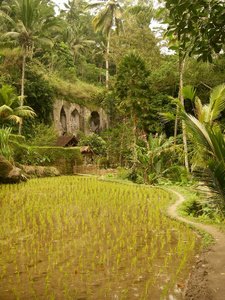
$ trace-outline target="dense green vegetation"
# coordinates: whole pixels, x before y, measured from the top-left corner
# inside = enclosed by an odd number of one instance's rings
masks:
[[[110,117],[110,128],[98,136],[81,137],[80,145],[90,145],[95,148],[95,153],[105,160],[107,166],[124,168],[128,178],[138,183],[162,184],[173,181],[182,184],[199,180],[193,172],[201,173],[201,180],[207,180],[217,196],[222,217],[224,213],[225,194],[224,137],[225,122],[223,85],[225,60],[224,47],[224,32],[225,20],[222,0],[185,1],[165,0],[157,9],[150,0],[121,0],[101,1],[69,0],[56,12],[56,4],[48,0],[2,0],[0,4],[1,33],[0,42],[0,100],[1,152],[8,158],[13,158],[7,138],[7,130],[14,134],[18,132],[18,126],[14,121],[19,123],[19,132],[26,136],[29,146],[54,145],[55,133],[52,124],[52,112],[55,99],[63,99],[89,107],[102,106]],[[199,120],[199,111],[205,107],[220,86],[222,97],[214,97],[214,108],[207,112],[215,117],[211,121]],[[168,24],[167,29],[154,31],[150,25],[155,19]],[[173,121],[165,123],[164,115],[169,112],[176,117]],[[190,84],[195,91],[195,95],[185,94]],[[163,51],[164,46],[169,46],[173,52]],[[203,140],[207,136],[208,146]]]

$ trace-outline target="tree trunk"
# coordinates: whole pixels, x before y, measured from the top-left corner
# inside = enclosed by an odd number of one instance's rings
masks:
[[[150,149],[147,137],[148,136],[147,132],[143,129],[143,139],[145,144],[148,151],[150,151]]]
[[[181,101],[183,108],[184,106],[184,99],[182,91],[183,89],[183,75],[184,65],[184,61],[179,52],[179,75],[180,79],[179,92],[179,100]],[[188,172],[189,172],[188,152],[187,141],[186,131],[185,127],[185,123],[182,119],[182,124],[183,138],[184,150],[185,162],[185,166]]]
[[[106,59],[106,87],[108,90],[109,86],[108,82],[109,80],[109,57],[110,41],[110,32],[109,35],[107,37],[107,44]]]
[[[135,104],[133,102],[133,139],[134,143],[133,148],[133,155],[134,163],[132,167],[133,168],[134,168],[138,160],[137,157],[137,133],[136,118]]]
[[[126,118],[124,118],[124,122],[123,120],[124,126],[123,125],[122,130],[121,141],[120,146],[119,161],[120,167],[122,167],[122,153],[123,149],[124,137],[124,129],[126,125]]]
[[[32,41],[32,43],[30,53],[30,59],[32,60],[33,59],[34,45],[34,41]]]
[[[174,144],[176,145],[177,132],[178,126],[178,109],[179,109],[177,105],[177,110],[175,122],[174,133]]]
[[[27,48],[25,45],[24,53],[23,53],[22,70],[21,87],[21,93],[20,106],[23,106],[24,104],[24,87],[25,71],[26,58],[27,52]],[[22,129],[22,119],[21,117],[19,124],[19,129],[18,134],[21,135]]]

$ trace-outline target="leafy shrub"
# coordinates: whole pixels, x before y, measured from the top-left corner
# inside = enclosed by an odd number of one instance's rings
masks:
[[[20,144],[26,144],[26,140],[24,136],[16,134],[10,134],[9,137],[9,141],[14,141]]]
[[[33,146],[51,146],[55,145],[56,139],[57,141],[57,136],[58,134],[53,125],[49,126],[50,125],[41,124],[37,125],[34,129],[34,136],[29,140],[29,144]]]
[[[178,182],[187,183],[190,176],[191,176],[187,171],[185,167],[177,165],[170,167],[167,169],[166,169],[164,173],[166,178],[168,178],[173,182]]]
[[[122,179],[124,180],[128,179],[128,178],[130,174],[130,170],[122,167],[117,167],[118,174],[117,176]]]
[[[79,140],[78,146],[90,146],[93,151],[96,155],[100,155],[105,156],[106,154],[106,143],[101,137],[94,133],[92,133],[85,137],[86,136],[81,137],[80,142]]]

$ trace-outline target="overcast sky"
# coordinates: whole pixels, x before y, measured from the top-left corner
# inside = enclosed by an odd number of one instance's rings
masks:
[[[68,3],[68,0],[51,0],[54,2],[58,5],[59,5],[61,9],[64,8],[63,2],[64,3]],[[155,8],[156,7],[159,5],[157,0],[153,0],[153,4]]]

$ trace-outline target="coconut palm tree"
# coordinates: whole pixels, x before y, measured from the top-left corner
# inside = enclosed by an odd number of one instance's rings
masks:
[[[91,4],[90,4],[85,8],[93,8],[98,7],[102,5],[104,5],[104,7],[95,17],[92,22],[94,27],[95,32],[102,30],[106,35],[107,42],[106,69],[106,88],[108,88],[109,72],[109,60],[110,44],[111,32],[113,27],[115,27],[115,30],[117,35],[122,27],[122,10],[120,5],[118,1],[116,0],[110,0],[106,2],[105,1]]]
[[[35,43],[36,43],[50,47],[52,46],[52,42],[50,38],[46,34],[49,29],[58,26],[57,21],[53,21],[49,22],[45,17],[45,11],[47,14],[48,11],[45,3],[39,0],[11,0],[11,5],[7,7],[5,5],[5,9],[0,10],[0,19],[6,22],[8,26],[8,30],[3,34],[1,38],[7,40],[6,46],[9,46],[8,41],[12,41],[20,46],[22,50],[23,55],[22,64],[21,87],[21,97],[20,95],[21,106],[23,106],[24,100],[24,88],[25,72],[26,60],[28,53],[32,59],[34,48]],[[19,125],[19,134],[21,134],[22,126],[22,118]]]
[[[89,40],[83,35],[82,30],[83,29],[81,25],[78,25],[75,29],[72,27],[68,27],[64,30],[63,39],[63,40],[68,46],[72,55],[73,55],[73,60],[74,66],[76,62],[76,58],[80,56],[81,54],[85,52],[85,50],[89,48],[91,44],[92,44],[96,43],[92,40]]]
[[[102,69],[104,61],[105,61],[106,57],[106,48],[107,48],[105,43],[103,42],[105,41],[102,41],[98,44],[96,44],[96,48],[92,51],[92,58],[97,60],[98,62],[98,66],[101,70]],[[100,73],[99,81],[100,83],[102,82],[102,78],[103,70],[101,74]]]
[[[20,103],[21,103],[20,99],[21,98],[16,95],[15,89],[8,85],[3,85],[1,89],[0,90],[0,124],[1,122],[3,126],[6,121],[12,121],[16,123],[20,123],[20,120],[24,117],[28,117],[32,118],[36,116],[36,115],[32,108],[28,106],[21,106]]]

